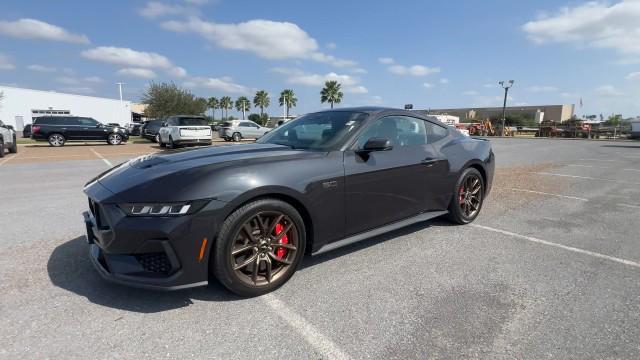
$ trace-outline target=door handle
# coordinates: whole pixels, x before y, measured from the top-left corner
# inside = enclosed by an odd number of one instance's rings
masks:
[[[421,161],[422,166],[423,165],[427,165],[426,166],[430,167],[434,165],[438,162],[440,161],[440,160],[432,158],[426,158]]]

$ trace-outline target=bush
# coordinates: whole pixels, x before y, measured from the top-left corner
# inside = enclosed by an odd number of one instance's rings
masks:
[[[141,102],[148,105],[144,112],[145,116],[149,118],[160,118],[173,115],[203,115],[207,109],[207,100],[203,98],[198,98],[189,91],[185,89],[180,88],[173,83],[158,83],[151,82],[141,97]]]

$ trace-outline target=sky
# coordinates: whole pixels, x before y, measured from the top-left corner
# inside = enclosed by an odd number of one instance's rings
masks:
[[[161,0],[153,1],[6,0],[0,14],[0,84],[37,89],[118,98],[117,82],[124,82],[124,99],[137,101],[150,81],[175,83],[202,97],[245,96],[252,98],[256,90],[267,90],[271,96],[270,115],[282,114],[277,100],[282,89],[293,88],[299,101],[292,113],[304,113],[329,107],[320,103],[319,93],[325,80],[338,80],[345,94],[340,107],[370,105],[401,107],[409,103],[417,109],[463,107],[501,106],[504,94],[499,80],[516,80],[509,92],[508,106],[576,103],[576,114],[623,114],[626,118],[640,114],[640,0],[596,2],[539,0],[535,1],[333,1]]]

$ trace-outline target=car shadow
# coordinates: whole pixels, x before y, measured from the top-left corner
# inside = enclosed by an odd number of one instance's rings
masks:
[[[627,148],[640,149],[640,145],[603,145],[600,147],[617,148]]]
[[[193,300],[212,302],[222,302],[243,300],[247,299],[233,294],[213,279],[208,286],[167,292],[141,289],[111,283],[103,279],[94,268],[89,257],[87,244],[84,236],[80,236],[64,243],[55,248],[49,258],[47,265],[48,274],[53,285],[84,297],[91,302],[95,304],[117,309],[141,313],[154,313],[186,307],[193,304]],[[423,230],[432,226],[450,226],[451,224],[443,220],[435,219],[412,225],[316,256],[306,256],[301,266],[300,270],[321,264],[338,257],[353,253],[395,238]]]

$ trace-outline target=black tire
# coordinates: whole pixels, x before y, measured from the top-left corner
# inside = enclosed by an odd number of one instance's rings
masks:
[[[120,134],[116,133],[112,133],[108,135],[107,139],[107,143],[110,145],[118,145],[122,144],[123,140],[122,136]]]
[[[169,143],[165,146],[168,148],[175,149],[177,148],[177,146],[173,140],[173,139],[170,135],[169,139]]]
[[[303,219],[295,208],[289,204],[279,200],[267,198],[254,201],[244,205],[229,215],[220,228],[216,241],[211,250],[210,268],[212,276],[216,278],[227,288],[238,295],[250,297],[262,295],[275,290],[287,282],[297,269],[303,258],[306,244],[306,232]],[[292,224],[288,233],[293,240],[292,230],[295,231],[295,239],[290,242],[296,245],[292,253],[287,253],[286,257],[291,264],[281,266],[273,279],[267,281],[266,270],[260,285],[253,277],[253,285],[246,281],[249,275],[243,275],[241,271],[249,271],[248,267],[258,266],[259,272],[263,263],[266,266],[266,260],[271,264],[280,264],[271,256],[277,254],[276,246],[270,247],[274,244],[274,239],[263,240],[252,249],[252,253],[246,256],[250,258],[256,258],[255,262],[250,260],[249,266],[242,270],[234,269],[237,264],[232,251],[242,233],[245,224],[250,223],[255,217],[264,214],[282,214]],[[269,241],[269,247],[264,255],[257,248],[265,241]],[[265,228],[274,226],[274,223],[264,224]],[[250,245],[255,243],[245,242],[243,246]],[[255,235],[258,242],[261,233]]]
[[[9,149],[9,152],[14,154],[17,153],[17,144],[16,137],[14,134],[13,139],[13,141],[12,145]]]
[[[481,210],[483,204],[484,198],[485,185],[482,176],[478,170],[474,168],[468,168],[462,172],[456,183],[451,201],[448,210],[447,218],[454,223],[462,225],[473,222],[477,217]],[[475,184],[476,180],[479,186],[476,191],[475,185],[469,184]],[[477,201],[473,200],[477,195]]]
[[[162,142],[160,142],[159,145],[161,148],[166,148],[167,146],[168,145]]]
[[[66,139],[63,134],[55,133],[54,133],[49,135],[48,140],[49,144],[54,147],[60,147],[65,145]]]
[[[4,141],[1,137],[0,140],[0,158],[3,158],[5,156],[5,152]]]
[[[224,141],[227,142],[231,141],[231,139],[227,137],[226,138],[225,136]]]
[[[234,142],[238,142],[242,140],[242,137],[240,133],[237,132],[233,134],[232,138]]]

